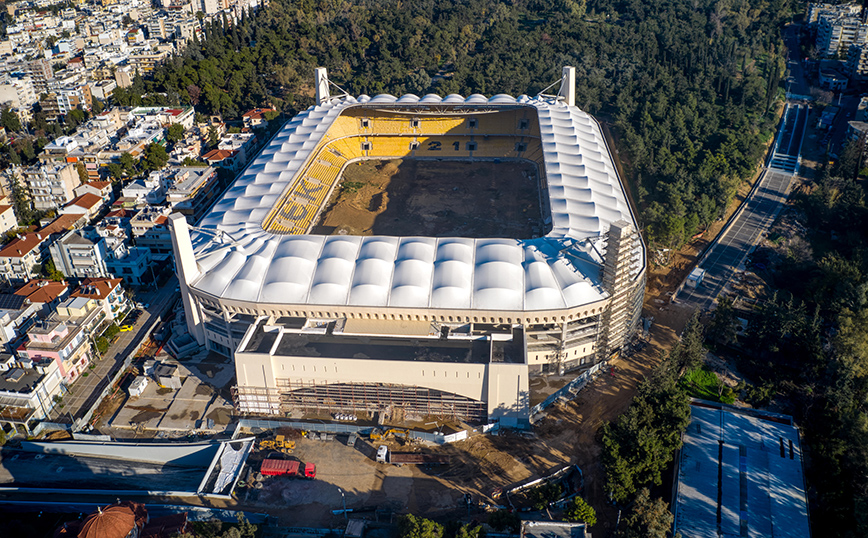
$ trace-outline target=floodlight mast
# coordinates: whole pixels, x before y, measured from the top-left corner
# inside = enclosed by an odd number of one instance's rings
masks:
[[[575,67],[569,66],[564,66],[562,72],[561,85],[558,94],[558,100],[562,100],[569,106],[575,106]]]
[[[330,86],[332,86],[342,93],[337,98],[348,97],[351,95],[347,91],[328,79],[327,69],[323,67],[315,68],[316,100],[317,104],[319,105],[331,99]]]
[[[569,66],[564,66],[561,78],[540,91],[536,96],[542,98],[552,98],[558,101],[564,102],[567,106],[575,106],[575,67]],[[546,91],[558,84],[560,82],[560,87],[557,95],[549,95],[545,94]]]

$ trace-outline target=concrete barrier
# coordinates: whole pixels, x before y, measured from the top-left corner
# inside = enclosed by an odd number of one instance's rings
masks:
[[[75,456],[87,456],[182,466],[207,468],[211,463],[220,446],[220,443],[178,444],[162,443],[112,443],[79,441],[47,442],[21,441],[21,449],[29,452]]]

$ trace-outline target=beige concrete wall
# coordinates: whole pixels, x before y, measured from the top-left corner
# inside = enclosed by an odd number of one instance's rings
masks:
[[[343,359],[319,357],[270,356],[264,353],[236,353],[235,357],[238,386],[277,388],[279,380],[291,380],[295,382],[314,382],[318,384],[353,383],[386,383],[420,386],[453,393],[479,401],[487,401],[487,364],[423,362],[358,359]]]
[[[315,357],[271,356],[264,353],[241,353],[235,353],[236,374],[239,387],[265,387],[277,390],[280,381],[289,380],[296,382],[314,382],[318,384],[353,383],[389,383],[430,388],[455,394],[486,403],[490,418],[514,418],[518,420],[526,419],[529,412],[529,386],[527,364],[499,363],[481,364],[343,359]]]
[[[489,419],[494,420],[515,419],[516,421],[525,420],[529,417],[529,394],[528,367],[524,364],[500,363],[490,363],[488,367],[487,399]]]

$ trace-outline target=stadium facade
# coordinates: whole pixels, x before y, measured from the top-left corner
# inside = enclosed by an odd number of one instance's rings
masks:
[[[496,96],[331,96],[325,70],[317,69],[317,104],[288,121],[195,228],[188,225],[183,215],[171,215],[176,264],[190,334],[206,348],[235,358],[237,376],[236,405],[240,413],[289,416],[305,413],[378,413],[395,422],[434,416],[476,423],[494,421],[517,426],[529,420],[529,376],[583,370],[618,353],[639,323],[645,285],[645,247],[598,122],[574,105],[574,69],[565,67],[558,95]],[[530,239],[459,237],[317,235],[310,233],[347,165],[364,159],[397,159],[520,161],[536,164],[542,219],[540,233]]]

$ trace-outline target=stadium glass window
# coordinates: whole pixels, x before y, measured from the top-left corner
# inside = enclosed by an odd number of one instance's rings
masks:
[[[475,142],[467,142],[466,149],[467,147],[467,151],[475,151],[477,148],[477,143]]]
[[[362,151],[370,151],[372,148],[372,146],[370,142],[369,142],[366,141],[361,143],[361,147]]]
[[[370,126],[370,120],[366,118],[364,118],[360,120],[361,128],[366,129],[368,129]]]
[[[476,128],[478,125],[478,120],[475,118],[472,118],[468,119],[468,127],[471,128]]]
[[[413,128],[419,128],[420,126],[420,121],[418,118],[414,118],[410,121],[412,129]]]
[[[524,130],[529,128],[529,120],[527,119],[521,119],[519,123],[519,128],[520,130]]]

